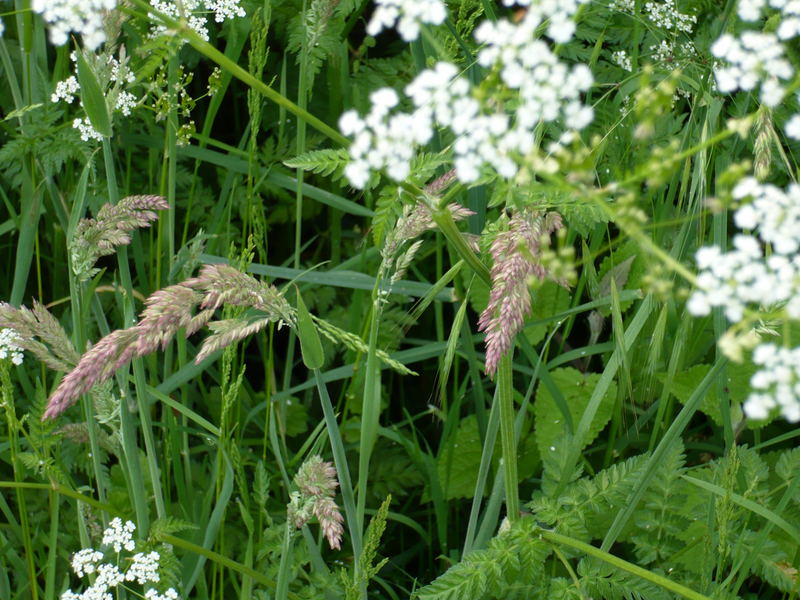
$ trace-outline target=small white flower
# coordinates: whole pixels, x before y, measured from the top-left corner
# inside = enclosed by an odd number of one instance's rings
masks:
[[[66,103],[71,103],[74,101],[75,95],[79,92],[80,86],[75,76],[71,76],[66,79],[57,83],[55,91],[51,97],[51,101],[55,103],[63,99]]]
[[[146,600],[178,600],[179,597],[176,591],[172,588],[168,588],[163,594],[159,594],[155,589],[151,588],[145,592],[145,596]]]
[[[4,328],[0,330],[0,361],[9,357],[13,365],[20,365],[23,361],[22,347],[19,345],[20,339],[16,332],[9,328]]]
[[[116,517],[109,523],[109,527],[104,531],[102,542],[105,545],[111,545],[115,552],[119,552],[124,548],[129,551],[135,551],[135,544],[133,540],[132,535],[136,528],[135,524],[131,521],[127,521],[124,525],[120,518]]]
[[[83,577],[86,574],[95,572],[98,564],[103,558],[103,554],[90,548],[88,549],[83,549],[74,554],[72,560],[72,566],[73,570],[79,577]]]
[[[612,53],[611,58],[613,62],[622,68],[627,71],[632,71],[632,62],[630,58],[625,50],[620,50]]]
[[[787,122],[784,129],[787,136],[791,138],[796,140],[800,140],[800,114],[794,114]]]
[[[136,581],[140,584],[144,584],[150,582],[157,582],[161,579],[158,570],[160,558],[160,553],[152,550],[149,554],[139,553],[135,554],[132,558],[132,563],[125,574],[125,580],[130,581]]]
[[[123,574],[120,571],[116,565],[108,564],[100,564],[97,568],[97,577],[95,581],[95,585],[104,585],[110,588],[115,587],[125,579]]]
[[[54,45],[62,45],[68,41],[70,32],[74,32],[82,36],[84,46],[93,50],[102,44],[105,40],[104,19],[105,13],[116,8],[116,0],[32,0],[31,9],[35,12],[41,14],[43,18],[49,25],[50,39]]]
[[[774,106],[782,100],[784,91],[779,81],[787,81],[793,77],[794,71],[791,65],[785,57],[785,49],[775,34],[752,31],[744,31],[739,39],[729,34],[724,34],[711,46],[711,51],[714,56],[725,61],[727,65],[715,69],[716,82],[719,92],[729,93],[740,89],[746,91],[756,89],[761,83],[761,101],[769,106]]]
[[[421,24],[439,25],[443,23],[447,15],[446,5],[440,0],[376,0],[376,7],[371,19],[367,26],[366,30],[369,35],[375,36],[385,29],[395,27],[403,40],[409,42],[418,39]]]
[[[129,116],[133,108],[135,108],[137,101],[136,97],[132,94],[126,91],[121,91],[118,96],[115,105],[115,109],[119,110],[125,116]]]
[[[88,119],[84,120],[80,118],[76,118],[73,122],[73,128],[78,129],[82,140],[87,141],[91,140],[102,141],[103,137],[91,124]]]
[[[798,391],[800,379],[800,348],[791,348],[779,347],[772,344],[761,344],[753,351],[753,362],[758,365],[764,367],[753,375],[750,382],[755,391],[750,394],[744,406],[744,410],[748,417],[755,419],[766,419],[774,408],[779,408],[783,416],[790,422],[800,421],[800,395]]]
[[[691,33],[696,22],[695,16],[682,13],[676,8],[674,0],[660,0],[657,2],[647,2],[644,6],[644,11],[649,20],[659,27],[671,31],[677,31],[687,33]]]

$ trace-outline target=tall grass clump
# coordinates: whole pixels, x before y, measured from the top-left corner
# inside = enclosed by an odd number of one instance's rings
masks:
[[[797,2],[778,0],[502,0],[53,0],[0,2],[0,269],[0,598],[45,600],[416,599],[796,599],[800,593],[800,188],[797,183],[800,124]]]

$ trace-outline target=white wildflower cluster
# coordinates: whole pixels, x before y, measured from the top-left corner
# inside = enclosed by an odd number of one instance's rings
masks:
[[[744,411],[751,419],[766,419],[775,408],[779,408],[782,415],[789,422],[800,422],[800,348],[791,348],[779,347],[773,344],[762,344],[756,348],[753,354],[753,362],[762,368],[752,376],[750,383],[754,391],[749,395],[744,405]]]
[[[105,558],[105,553],[90,548],[81,550],[73,555],[72,567],[77,576],[94,575],[94,582],[80,594],[69,589],[61,595],[61,600],[112,600],[115,596],[109,591],[124,583],[136,583],[143,586],[160,581],[159,567],[160,553],[153,551],[146,553],[139,552],[124,561],[130,563],[124,573],[119,567],[119,554],[123,549],[131,553],[137,549],[132,535],[136,528],[134,523],[130,521],[123,523],[121,519],[115,517],[103,534],[102,544],[112,549],[117,555],[117,564],[102,562]],[[178,594],[173,588],[169,588],[162,594],[155,588],[148,586],[143,595],[148,600],[178,600]]]
[[[780,19],[778,27],[776,31],[777,37],[782,40],[787,40],[797,36],[800,31],[800,3],[792,0],[740,0],[737,4],[737,12],[740,19],[749,22],[755,22],[760,20],[764,11],[768,7],[780,11]]]
[[[14,365],[20,365],[23,361],[22,349],[19,345],[19,337],[14,330],[8,328],[4,328],[0,330],[0,360],[10,359]]]
[[[120,112],[125,116],[129,116],[140,100],[124,87],[137,81],[135,75],[127,66],[127,62],[123,57],[119,60],[111,55],[100,55],[97,60],[98,74],[107,89],[107,94],[114,109]],[[75,75],[71,75],[64,80],[58,82],[50,100],[54,103],[61,101],[71,104],[80,91],[80,85]],[[72,127],[78,130],[83,141],[95,140],[102,141],[102,135],[94,129],[88,118],[74,118]],[[70,56],[73,63],[77,63],[77,53],[73,51]]]
[[[125,91],[121,91],[117,97],[115,104],[115,109],[120,111],[125,116],[130,116],[132,110],[137,104],[138,100],[132,93]]]
[[[78,130],[82,141],[87,141],[94,140],[102,143],[103,137],[92,125],[89,119],[75,118],[73,121],[73,128]]]
[[[51,96],[51,102],[56,103],[62,100],[70,104],[73,102],[80,89],[79,83],[73,74],[66,79],[57,83],[55,91]]]
[[[768,9],[778,11],[774,33],[765,33],[761,31],[745,31],[738,40],[725,33],[712,48],[712,53],[716,47],[721,54],[714,54],[731,64],[715,70],[719,91],[730,92],[740,89],[746,91],[753,90],[761,83],[761,102],[771,107],[780,104],[786,92],[780,81],[794,78],[794,69],[784,57],[787,53],[783,43],[800,35],[800,3],[796,0],[739,0],[736,8],[741,21],[758,22]],[[794,115],[785,125],[786,135],[794,139],[800,139],[800,115]]]
[[[766,106],[775,107],[782,101],[785,91],[780,81],[792,79],[794,70],[785,56],[785,48],[775,34],[755,31],[745,31],[738,38],[730,34],[724,34],[711,46],[711,51],[714,56],[724,61],[724,66],[715,70],[717,89],[724,94],[739,90],[750,91],[760,86],[761,90],[760,99]]]
[[[690,296],[687,308],[690,313],[699,316],[707,315],[713,307],[721,307],[729,321],[736,323],[744,319],[747,308],[782,307],[789,319],[800,320],[800,192],[800,185],[793,183],[785,191],[773,185],[759,183],[755,178],[747,177],[740,181],[733,190],[733,198],[742,201],[750,198],[751,202],[741,206],[734,214],[734,222],[740,229],[753,231],[757,235],[737,234],[733,239],[733,248],[726,252],[715,246],[701,248],[695,255],[698,267],[697,290]],[[767,374],[776,364],[794,355],[795,369],[800,368],[800,349],[782,351],[769,344],[761,344],[754,349],[754,362],[765,367],[750,382],[754,390],[745,405],[745,413],[752,418],[764,418],[772,408],[780,406],[783,416],[790,420],[800,420],[800,388],[791,377],[779,373]],[[765,245],[770,248],[769,254],[764,251]]]
[[[179,597],[176,591],[172,588],[167,589],[164,594],[158,593],[155,589],[151,588],[145,592],[145,600],[177,600]]]
[[[376,36],[383,30],[395,27],[403,40],[411,42],[418,38],[421,24],[440,25],[446,19],[447,11],[445,3],[441,0],[376,0],[376,7],[371,19],[367,26],[366,31],[369,35]]]
[[[644,3],[642,15],[650,21],[654,26],[672,33],[691,33],[697,21],[696,16],[680,12],[676,5],[674,0],[659,0]],[[635,0],[611,0],[608,8],[631,15],[635,15]]]
[[[136,528],[132,521],[128,521],[123,524],[120,518],[115,518],[110,522],[109,527],[104,532],[102,540],[102,545],[109,545],[113,547],[115,552],[121,552],[122,548],[132,552],[135,548],[135,543],[132,536]]]
[[[630,57],[625,50],[619,50],[612,53],[611,58],[614,63],[620,67],[627,71],[632,71],[632,61]]]
[[[609,4],[609,8],[613,10],[630,14],[634,13],[635,7],[635,0],[612,0]]]
[[[800,140],[800,114],[795,114],[787,121],[785,125],[784,130],[787,136],[791,138],[796,140]]]
[[[343,134],[355,138],[349,149],[351,159],[344,172],[354,187],[362,189],[366,186],[372,170],[386,169],[390,177],[396,180],[403,180],[408,175],[415,145],[427,143],[433,133],[430,121],[424,122],[409,114],[390,115],[390,111],[398,104],[399,98],[395,91],[389,88],[382,88],[369,95],[372,105],[370,113],[362,120],[354,110],[345,112],[340,118],[339,126]]]
[[[377,90],[370,98],[373,104],[370,113],[363,119],[354,111],[345,112],[340,119],[340,130],[355,139],[350,147],[351,161],[344,173],[356,188],[365,188],[371,172],[384,169],[392,179],[401,180],[407,177],[415,148],[429,142],[436,127],[447,128],[454,134],[452,149],[456,174],[460,181],[467,183],[477,181],[483,167],[489,167],[505,178],[513,178],[526,155],[533,151],[536,127],[543,122],[562,122],[574,130],[584,129],[593,119],[592,109],[583,103],[581,97],[592,85],[593,78],[587,66],[581,64],[570,67],[558,60],[547,42],[537,37],[538,26],[548,23],[548,35],[556,42],[566,42],[574,31],[573,15],[581,3],[575,0],[558,2],[535,2],[530,5],[523,20],[516,24],[504,19],[495,23],[485,22],[475,31],[475,39],[484,46],[476,58],[481,65],[498,73],[502,84],[501,94],[514,98],[506,103],[514,107],[513,113],[501,112],[485,89],[478,95],[466,79],[458,76],[458,67],[441,61],[432,69],[423,71],[404,90],[416,108],[410,113],[392,112],[400,101],[395,91],[388,89]]]
[[[239,0],[150,0],[151,7],[157,12],[175,19],[185,19],[190,27],[204,40],[209,41],[208,18],[212,14],[215,22],[220,23],[238,17],[245,17],[246,13]],[[151,31],[151,35],[158,35],[166,32],[166,26],[158,25]],[[150,13],[150,18],[157,18],[154,13]]]
[[[741,320],[748,305],[769,306],[784,304],[790,318],[800,319],[800,257],[796,254],[800,246],[800,184],[791,184],[786,191],[769,184],[762,184],[748,176],[738,183],[733,191],[734,199],[741,200],[751,197],[752,202],[741,207],[735,212],[734,221],[739,228],[758,232],[758,237],[738,233],[733,239],[733,249],[724,253],[717,246],[704,247],[697,252],[696,259],[700,271],[697,282],[699,289],[690,296],[688,308],[695,315],[707,315],[712,307],[723,307],[728,320],[736,322]],[[766,257],[761,244],[769,244],[773,251]]]
[[[530,23],[536,23],[535,28],[544,22],[548,22],[547,35],[557,43],[567,43],[575,33],[575,23],[573,19],[581,4],[585,4],[588,0],[502,0],[506,6],[520,5],[528,7],[524,20]],[[525,36],[527,28],[523,28],[518,35]],[[525,41],[517,39],[516,43]]]
[[[54,45],[62,45],[68,42],[70,31],[81,35],[84,46],[90,49],[97,49],[106,39],[103,21],[105,13],[115,9],[117,4],[116,0],[32,0],[31,9],[35,12],[40,14],[49,25],[50,39]]]
[[[651,22],[663,29],[676,32],[691,33],[696,22],[696,16],[682,13],[677,8],[674,0],[660,0],[656,2],[647,2],[644,6],[644,12]]]

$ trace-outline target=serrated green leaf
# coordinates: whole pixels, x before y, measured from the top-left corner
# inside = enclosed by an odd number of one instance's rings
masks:
[[[297,294],[298,328],[298,336],[301,346],[301,352],[304,364],[307,368],[312,370],[321,368],[324,362],[324,353],[322,345],[315,326],[298,289]]]
[[[80,86],[81,101],[91,124],[96,131],[105,137],[111,137],[113,132],[111,118],[105,96],[94,71],[85,58],[82,51],[77,51],[77,75]]]
[[[561,368],[551,371],[551,377],[565,399],[575,423],[579,422],[589,402],[593,391],[601,376],[597,373],[585,374],[573,368]],[[550,448],[564,433],[564,417],[552,397],[547,387],[540,385],[534,409],[537,448],[543,457],[551,452]],[[584,445],[589,445],[606,425],[611,418],[616,396],[616,383],[612,382],[602,400],[584,440]]]
[[[609,221],[608,217],[602,209],[593,203],[587,202],[574,202],[555,203],[555,208],[564,218],[569,228],[576,231],[581,237],[587,237],[598,223],[606,223]]]
[[[344,169],[350,159],[347,149],[324,149],[306,152],[283,162],[288,168],[300,169],[322,175],[327,176]]]
[[[306,406],[301,403],[295,398],[287,399],[286,414],[285,431],[286,437],[292,437],[304,433],[308,430],[308,412]]]
[[[794,448],[794,449],[781,453],[775,467],[775,473],[782,479],[787,482],[790,480],[800,476],[800,448]]]
[[[749,379],[755,371],[755,367],[751,362],[727,368],[726,388],[729,392],[732,403],[731,416],[734,422],[739,422],[742,418],[741,406],[749,393]],[[709,364],[698,364],[674,375],[670,391],[682,404],[686,403],[693,392],[711,368]],[[699,410],[708,416],[718,425],[723,426],[718,396],[716,388],[712,386],[701,402]],[[660,379],[664,381],[665,377],[661,374]]]
[[[472,498],[474,494],[482,452],[482,443],[475,414],[462,418],[456,430],[437,459],[438,476],[447,500],[459,498]],[[518,473],[520,478],[526,478],[532,475],[538,467],[540,460],[532,435],[523,435],[518,445]],[[493,465],[497,468],[500,455],[500,441],[498,437],[493,457]]]
[[[542,285],[534,290],[532,301],[532,313],[526,320],[536,320],[548,318],[569,308],[571,296],[569,290],[552,281],[544,281]],[[549,328],[553,326],[553,322],[524,328],[524,334],[531,345],[537,344],[543,339]]]

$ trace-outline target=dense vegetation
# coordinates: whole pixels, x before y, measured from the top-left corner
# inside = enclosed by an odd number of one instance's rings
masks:
[[[800,349],[795,349],[800,308],[800,193],[797,183],[800,8],[779,0],[586,1],[350,0],[18,0],[0,3],[0,108],[0,399],[0,597],[73,600],[210,598],[629,599],[796,599],[800,593]]]

